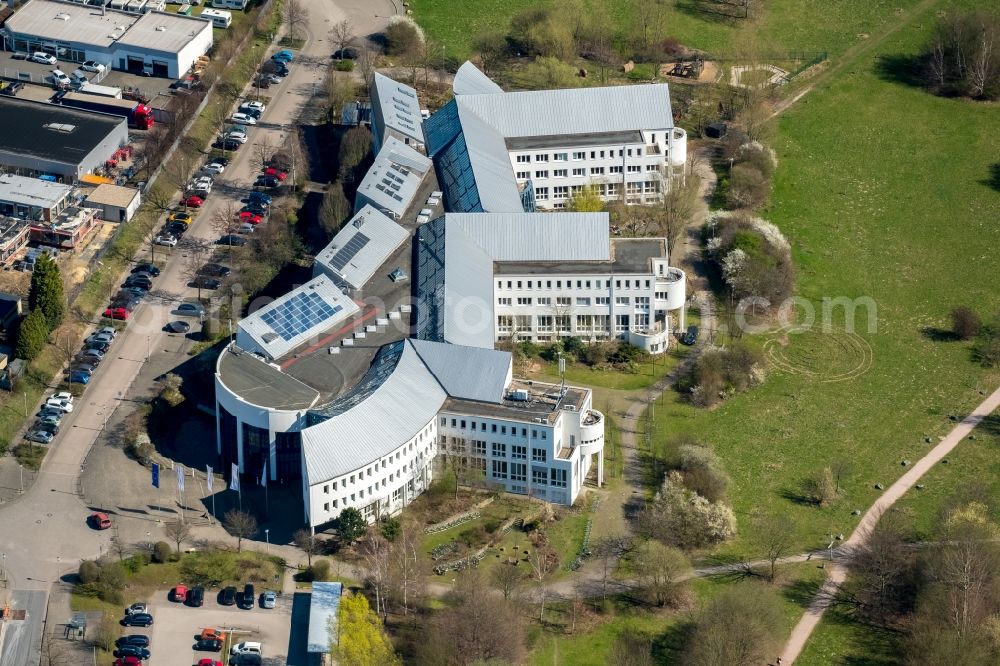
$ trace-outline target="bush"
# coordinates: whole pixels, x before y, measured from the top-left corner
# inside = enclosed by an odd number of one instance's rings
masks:
[[[696,406],[709,407],[718,403],[729,393],[741,392],[760,384],[764,381],[765,375],[763,355],[757,350],[749,348],[744,343],[736,343],[724,349],[709,349],[699,357],[688,377],[681,384],[681,388],[687,389],[689,398]]]
[[[733,166],[727,196],[727,202],[730,208],[737,209],[737,208],[756,209],[762,206],[766,202],[770,192],[770,181],[761,171],[752,165],[739,164]]]
[[[195,553],[185,557],[181,563],[181,572],[185,582],[195,585],[201,585],[207,587],[219,586],[224,580],[235,580],[241,576],[235,564],[235,560],[226,552],[212,550],[204,552]]]
[[[316,559],[313,563],[309,570],[311,581],[320,581],[320,582],[328,580],[330,571],[330,562],[324,559]]]
[[[826,467],[807,478],[803,482],[803,491],[806,498],[812,502],[820,506],[826,506],[832,503],[836,500],[838,495],[837,488],[832,471],[830,467]]]
[[[490,534],[494,534],[502,525],[502,521],[499,517],[491,516],[484,519],[483,527],[486,533]]]
[[[387,518],[382,523],[380,527],[380,531],[383,537],[384,538],[389,541],[393,541],[397,538],[401,531],[401,525],[398,519],[394,518]]]
[[[418,54],[424,43],[424,35],[416,23],[405,17],[394,16],[385,30],[386,48],[386,53],[393,56],[412,57]]]
[[[658,497],[644,512],[641,522],[643,530],[646,534],[666,544],[686,549],[698,548],[722,542],[736,535],[736,520],[731,508],[720,502],[712,502],[684,486],[683,476],[678,472],[671,472],[663,483]]]
[[[730,480],[723,468],[722,461],[712,449],[699,445],[682,445],[679,450],[679,467],[683,476],[684,485],[710,501],[715,502],[724,500],[727,492]]]
[[[961,340],[969,340],[977,336],[982,328],[981,321],[977,313],[970,308],[962,306],[954,309],[951,314],[952,325],[952,329],[955,335]]]
[[[148,554],[140,552],[141,553],[136,553],[125,559],[122,563],[125,570],[132,574],[137,573],[140,569],[149,564],[150,559]]]
[[[354,60],[345,59],[344,60],[338,61],[335,66],[336,70],[342,72],[350,72],[354,70]]]
[[[709,241],[710,258],[734,298],[740,302],[741,311],[745,306],[743,299],[756,299],[746,304],[751,306],[751,312],[780,305],[791,295],[794,285],[794,270],[789,243],[774,224],[747,213],[713,213],[708,225],[718,227],[718,236]]]
[[[154,544],[152,556],[152,561],[156,563],[164,563],[170,560],[172,552],[172,548],[167,542],[159,541]]]
[[[101,571],[95,562],[88,560],[81,561],[78,571],[78,577],[81,584],[87,584],[95,582],[98,578]]]

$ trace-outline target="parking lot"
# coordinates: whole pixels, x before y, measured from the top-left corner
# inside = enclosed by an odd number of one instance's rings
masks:
[[[48,78],[53,69],[58,69],[70,75],[81,64],[65,60],[59,60],[56,65],[48,65],[14,57],[13,52],[0,52],[0,77],[43,84],[51,84]],[[159,77],[145,77],[119,70],[110,70],[100,82],[101,85],[137,89],[150,99],[162,94],[171,94],[171,86],[175,81],[171,79]],[[94,78],[95,74],[88,74],[89,78]]]
[[[258,602],[252,610],[242,609],[237,606],[223,606],[218,603],[215,590],[206,590],[204,606],[192,607],[168,601],[166,590],[160,595],[160,599],[150,604],[150,613],[156,618],[153,626],[147,629],[122,627],[123,634],[137,633],[151,635],[151,658],[148,666],[191,666],[204,658],[223,660],[231,646],[243,641],[257,641],[262,643],[264,663],[270,666],[282,666],[287,665],[292,624],[292,598],[279,595],[275,609],[262,609]],[[204,628],[215,628],[227,634],[222,652],[199,652],[192,648]]]

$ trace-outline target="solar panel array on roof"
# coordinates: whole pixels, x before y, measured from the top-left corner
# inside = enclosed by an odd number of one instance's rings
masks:
[[[277,307],[263,314],[261,318],[272,330],[286,342],[315,326],[332,317],[342,309],[341,305],[332,306],[316,293],[298,293]]]
[[[352,237],[345,246],[339,249],[334,256],[330,263],[333,268],[338,271],[342,271],[345,267],[354,257],[357,253],[369,243],[371,239],[364,234],[359,232]]]

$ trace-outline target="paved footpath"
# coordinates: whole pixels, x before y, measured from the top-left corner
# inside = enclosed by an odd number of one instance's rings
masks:
[[[866,543],[882,515],[935,465],[953,450],[982,420],[1000,407],[1000,387],[957,425],[945,438],[912,466],[909,471],[892,484],[864,515],[854,531],[840,549],[848,553]],[[843,557],[840,562],[829,568],[829,576],[794,629],[781,655],[783,664],[792,664],[801,652],[847,575],[847,563]]]

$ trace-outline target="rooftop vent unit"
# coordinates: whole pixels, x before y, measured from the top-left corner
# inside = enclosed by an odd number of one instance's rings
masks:
[[[68,13],[60,12],[54,16],[54,19],[57,20],[67,21],[70,19],[70,15]]]
[[[262,340],[266,343],[270,344],[272,342],[276,341],[279,337],[277,334],[268,332],[262,335]]]
[[[160,25],[161,26],[156,26],[154,30],[158,32],[164,32],[168,29],[167,28],[166,26]]]
[[[529,402],[529,394],[527,390],[523,389],[518,389],[513,391],[508,394],[508,399],[512,401],[523,402]]]
[[[65,133],[70,133],[76,130],[76,126],[75,125],[63,123],[49,123],[42,126],[49,130]]]
[[[570,404],[562,406],[564,407],[562,408],[567,411],[573,411],[573,412],[577,411],[576,406],[571,404]]]

